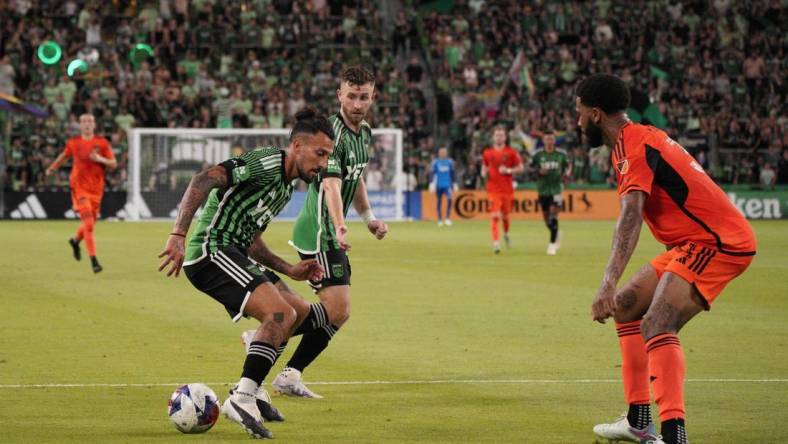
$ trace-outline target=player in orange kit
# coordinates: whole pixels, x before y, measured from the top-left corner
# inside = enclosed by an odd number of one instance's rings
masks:
[[[503,126],[495,126],[492,133],[493,146],[486,148],[483,152],[483,159],[482,176],[487,178],[487,191],[491,214],[491,234],[494,253],[498,254],[500,249],[498,221],[503,220],[503,235],[506,246],[510,246],[509,228],[510,224],[509,215],[511,211],[514,194],[512,175],[522,172],[524,168],[519,154],[512,148],[506,145],[507,131]]]
[[[94,116],[90,114],[82,114],[79,119],[81,136],[69,139],[64,150],[46,170],[47,175],[53,174],[68,157],[72,157],[73,163],[70,178],[71,193],[73,208],[79,215],[82,222],[78,229],[74,238],[69,239],[69,243],[72,248],[75,259],[81,260],[80,240],[85,239],[88,253],[91,259],[91,265],[95,274],[103,270],[96,257],[94,234],[94,228],[99,212],[104,190],[105,174],[105,169],[113,170],[118,166],[108,141],[104,138],[94,134],[95,126]]]
[[[616,173],[621,210],[614,234],[612,248],[602,281],[592,304],[593,320],[603,323],[609,317],[614,317],[622,358],[623,384],[629,411],[615,422],[594,426],[594,432],[602,438],[659,444],[687,444],[683,392],[685,361],[677,333],[689,320],[702,311],[707,310],[726,285],[746,270],[755,256],[756,240],[750,224],[693,158],[664,132],[651,126],[632,123],[625,113],[630,101],[629,90],[622,80],[612,75],[596,74],[579,83],[576,93],[576,108],[579,115],[578,123],[592,146],[606,145],[613,148],[612,161]],[[644,219],[655,238],[668,249],[642,268],[618,291],[616,286],[636,246]],[[649,383],[654,394],[661,422],[661,437],[657,436],[651,420]]]

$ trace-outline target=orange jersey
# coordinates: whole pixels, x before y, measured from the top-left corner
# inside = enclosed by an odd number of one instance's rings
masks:
[[[749,223],[730,201],[722,189],[718,187],[685,149],[668,137],[666,133],[652,126],[628,123],[620,130],[617,142],[612,154],[612,161],[618,181],[618,192],[620,196],[632,191],[641,191],[647,194],[644,210],[644,218],[656,239],[665,245],[676,246],[692,241],[708,245],[723,253],[742,256],[755,254],[756,245],[755,236]]]
[[[487,183],[487,191],[490,193],[498,193],[511,194],[514,192],[512,174],[503,174],[499,172],[499,167],[504,166],[508,168],[513,168],[519,166],[522,162],[518,153],[512,148],[508,146],[504,146],[501,150],[491,147],[485,149],[483,153],[483,163],[486,167],[488,172]]]
[[[94,196],[101,196],[104,190],[105,172],[104,165],[93,161],[89,157],[91,152],[95,151],[104,158],[114,159],[114,155],[112,151],[109,143],[105,138],[98,136],[94,136],[88,140],[84,139],[79,135],[68,140],[64,152],[67,156],[72,157],[72,169],[70,177],[70,185],[72,189],[80,194],[86,194]]]

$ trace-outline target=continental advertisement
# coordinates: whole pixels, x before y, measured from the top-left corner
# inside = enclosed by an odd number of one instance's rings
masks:
[[[570,220],[615,220],[619,213],[619,200],[615,190],[578,190],[564,191],[561,219]],[[736,191],[730,190],[726,192],[731,202],[748,220],[760,220],[788,219],[788,191],[784,190],[765,191],[761,190]],[[452,218],[457,219],[485,219],[489,218],[490,205],[486,198],[486,191],[466,190],[454,193],[452,201]],[[512,218],[524,220],[542,220],[541,210],[535,190],[522,190],[515,192],[512,204]],[[436,220],[436,196],[430,192],[422,192],[421,215],[424,220]]]
[[[567,220],[613,220],[617,218],[619,211],[619,200],[616,192],[609,190],[568,190],[563,193],[562,211],[561,218]],[[452,218],[457,219],[489,219],[490,205],[487,199],[485,191],[469,190],[455,192],[452,199]],[[523,190],[514,192],[511,218],[525,220],[542,220],[542,215],[536,190]],[[425,192],[422,195],[422,218],[426,220],[437,220],[435,193]]]

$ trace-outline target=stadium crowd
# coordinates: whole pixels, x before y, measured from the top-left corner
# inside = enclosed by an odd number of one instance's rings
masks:
[[[407,188],[427,187],[429,165],[439,146],[449,145],[466,188],[480,187],[479,162],[494,123],[504,122],[510,127],[510,142],[527,160],[539,146],[543,130],[557,130],[559,146],[570,152],[574,183],[604,184],[609,182],[609,148],[585,149],[577,130],[574,108],[574,84],[579,78],[597,71],[619,73],[633,88],[633,117],[661,126],[682,143],[717,180],[724,183],[763,184],[788,183],[788,115],[786,111],[786,12],[779,0],[733,1],[535,2],[456,0],[447,13],[409,5],[387,28],[376,1],[262,0],[236,2],[169,0],[130,2],[59,1],[0,1],[0,15],[4,17],[0,31],[0,91],[47,109],[51,116],[43,121],[10,113],[10,146],[5,147],[6,189],[67,185],[67,168],[50,180],[42,173],[69,137],[78,133],[78,115],[90,111],[97,117],[97,132],[110,139],[120,167],[108,176],[108,187],[124,189],[128,162],[124,129],[132,127],[251,128],[286,128],[304,103],[316,103],[324,112],[335,112],[336,77],[344,63],[361,62],[375,69],[379,94],[371,122],[374,127],[397,127],[405,129],[406,170],[417,180]],[[65,57],[55,65],[44,65],[37,57],[38,44],[49,39],[61,44]],[[76,54],[92,63],[86,71],[67,75],[67,64]],[[430,116],[425,90],[435,90],[436,118]],[[153,57],[133,50],[140,41],[151,46]],[[527,169],[518,181],[531,181],[533,172]]]

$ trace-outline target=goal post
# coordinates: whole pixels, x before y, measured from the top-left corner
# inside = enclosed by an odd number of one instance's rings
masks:
[[[254,148],[264,146],[273,146],[284,148],[288,145],[289,129],[207,129],[182,128],[132,128],[127,131],[128,143],[128,179],[127,202],[122,214],[127,220],[174,219],[182,196],[191,178],[198,171]],[[376,128],[372,130],[373,140],[364,179],[367,185],[370,203],[378,218],[386,220],[404,220],[405,191],[400,176],[403,170],[403,133],[401,129],[391,128]],[[293,198],[277,218],[281,220],[294,220],[304,201],[306,184],[299,180]],[[347,219],[357,219],[358,215],[352,207]]]

